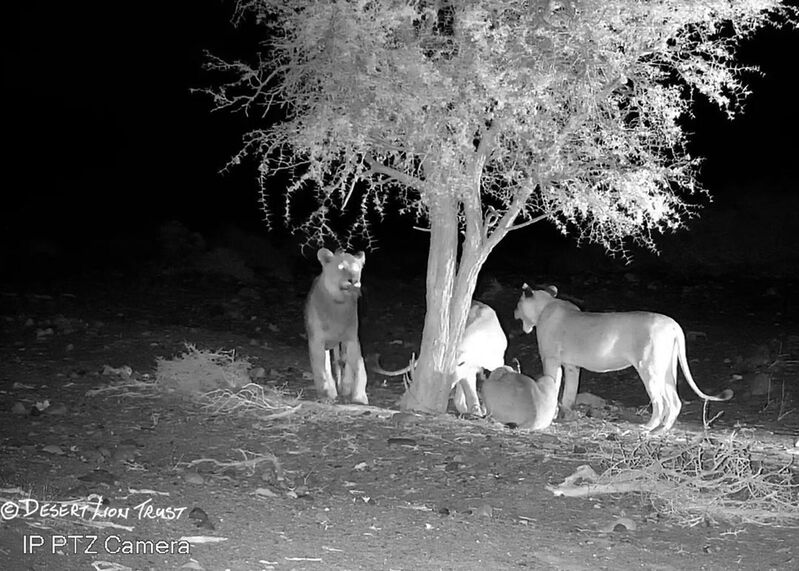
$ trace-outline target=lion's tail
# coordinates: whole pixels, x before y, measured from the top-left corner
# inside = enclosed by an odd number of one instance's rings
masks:
[[[722,402],[732,399],[734,392],[730,389],[726,389],[720,393],[714,396],[707,395],[699,389],[692,376],[688,364],[686,354],[686,345],[684,332],[681,327],[677,324],[676,328],[675,343],[677,351],[677,357],[684,376],[692,389],[699,397],[705,400]],[[674,368],[674,377],[676,382],[676,365]]]
[[[366,362],[371,370],[379,374],[392,377],[395,376],[399,376],[410,372],[415,368],[417,361],[415,355],[412,355],[409,365],[401,369],[391,371],[382,368],[379,361],[380,357],[380,353],[376,353],[367,357]]]

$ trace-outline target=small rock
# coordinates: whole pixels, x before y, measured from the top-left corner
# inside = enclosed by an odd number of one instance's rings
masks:
[[[189,484],[197,485],[201,485],[205,483],[205,479],[200,475],[191,471],[184,476],[184,481]]]
[[[613,531],[636,531],[637,527],[634,521],[629,518],[624,517],[618,518],[613,527]]]
[[[416,446],[417,444],[416,440],[412,438],[392,437],[387,439],[387,444],[389,445],[412,446]]]
[[[98,465],[103,463],[105,461],[105,457],[97,450],[87,450],[81,454],[81,460],[86,463],[94,465]]]
[[[491,518],[493,515],[493,507],[488,504],[483,504],[475,510],[475,515],[480,517],[484,517]]]
[[[771,376],[763,371],[752,376],[749,382],[749,390],[752,396],[768,395],[771,389]]]
[[[445,468],[444,468],[446,472],[454,472],[458,471],[466,465],[461,462],[457,462],[453,461],[446,464]]]
[[[619,532],[630,531],[634,531],[638,528],[632,519],[624,517],[617,518],[611,523],[598,530],[604,533]]]
[[[135,446],[127,445],[121,445],[113,452],[111,460],[114,462],[133,462],[137,455],[137,451]]]
[[[419,420],[419,416],[413,413],[407,412],[399,412],[392,415],[391,420],[393,425],[399,428],[409,426],[416,424]]]
[[[214,530],[215,528],[205,511],[199,507],[195,507],[189,512],[188,518],[193,522],[196,527]]]
[[[53,329],[48,327],[49,328],[42,329],[38,329],[36,332],[36,338],[40,340],[41,339],[54,335],[54,331]]]
[[[67,412],[67,407],[62,403],[57,403],[59,404],[52,405],[43,411],[46,414],[56,416],[64,416]]]
[[[116,476],[107,470],[100,468],[78,477],[81,482],[89,482],[95,484],[106,484],[112,487],[116,481]]]
[[[60,446],[56,445],[48,445],[43,447],[42,451],[50,454],[59,455],[64,455],[65,453],[63,449]]]
[[[24,415],[28,414],[28,409],[22,402],[16,401],[13,406],[11,412],[16,415]]]

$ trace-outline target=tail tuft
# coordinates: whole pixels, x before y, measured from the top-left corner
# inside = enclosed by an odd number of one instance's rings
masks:
[[[720,393],[716,395],[716,399],[720,401],[727,401],[731,399],[734,395],[734,392],[730,389],[726,389]]]

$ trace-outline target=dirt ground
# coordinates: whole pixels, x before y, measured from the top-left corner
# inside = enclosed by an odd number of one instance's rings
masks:
[[[476,418],[424,417],[401,422],[393,416],[403,386],[372,373],[368,392],[372,407],[315,404],[301,320],[302,302],[310,280],[283,281],[259,277],[247,284],[200,274],[171,274],[147,267],[139,271],[2,289],[0,308],[0,570],[137,569],[279,570],[298,569],[537,569],[568,570],[799,569],[799,530],[710,520],[691,527],[655,511],[649,498],[633,493],[574,498],[554,496],[551,490],[584,463],[601,468],[600,443],[619,440],[636,441],[648,414],[646,393],[634,372],[583,375],[580,388],[615,403],[607,415],[583,414],[538,433],[517,431]],[[679,320],[688,334],[688,352],[694,379],[708,392],[730,387],[737,393],[730,403],[711,405],[710,414],[722,413],[710,430],[715,434],[743,434],[766,462],[796,464],[799,411],[799,315],[796,284],[782,280],[692,281],[617,274],[603,277],[583,275],[551,280],[590,309],[643,309],[664,312]],[[290,395],[301,393],[302,405],[289,414],[269,419],[270,411],[215,414],[191,399],[152,389],[157,357],[171,358],[183,350],[185,341],[202,348],[232,350],[264,370],[260,383]],[[418,345],[423,313],[423,278],[398,283],[365,273],[367,307],[360,334],[365,354],[381,353],[384,367],[401,367]],[[511,314],[522,282],[537,277],[494,275],[482,280],[478,295],[496,309],[511,340],[507,359],[518,358],[525,373],[540,371],[534,337],[522,335]],[[680,394],[687,401],[671,437],[675,441],[701,433],[702,405],[681,381]],[[137,388],[121,389],[125,381],[141,381]]]

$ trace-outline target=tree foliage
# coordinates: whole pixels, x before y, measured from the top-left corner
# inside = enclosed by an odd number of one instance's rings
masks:
[[[735,62],[735,48],[740,41],[766,24],[781,22],[787,10],[775,0],[239,0],[235,19],[253,16],[265,28],[264,52],[256,64],[210,58],[209,67],[233,73],[232,80],[211,91],[217,109],[236,109],[281,119],[247,134],[244,146],[233,162],[251,154],[259,159],[262,187],[266,193],[270,177],[285,173],[291,181],[280,218],[292,219],[291,203],[298,193],[313,193],[316,206],[309,216],[293,223],[323,239],[332,233],[330,216],[348,207],[360,213],[351,232],[369,235],[370,210],[382,215],[391,203],[425,221],[430,205],[439,198],[455,199],[461,228],[471,223],[490,247],[517,224],[544,218],[581,237],[616,249],[629,236],[651,247],[653,233],[677,228],[690,209],[683,197],[701,189],[697,180],[698,159],[687,152],[683,119],[690,115],[692,97],[699,92],[732,115],[748,92],[742,81],[745,68]]]
[[[251,16],[264,28],[264,51],[256,63],[210,58],[209,67],[232,75],[212,91],[215,107],[260,114],[268,119],[265,127],[249,132],[233,164],[250,155],[259,160],[263,208],[272,206],[268,183],[273,175],[290,180],[281,217],[322,241],[334,234],[331,219],[346,209],[357,214],[347,237],[370,236],[371,213],[384,214],[393,204],[430,228],[426,289],[427,308],[416,375],[401,404],[405,408],[444,412],[454,377],[457,353],[480,269],[495,246],[509,231],[543,219],[612,250],[621,248],[628,237],[652,248],[654,234],[677,228],[691,212],[690,194],[702,191],[697,179],[698,159],[688,153],[683,125],[695,94],[702,94],[732,115],[748,93],[734,52],[738,42],[765,25],[791,19],[795,15],[776,0],[239,0],[235,14],[238,20]],[[311,195],[314,209],[298,219],[292,207],[299,195]]]

